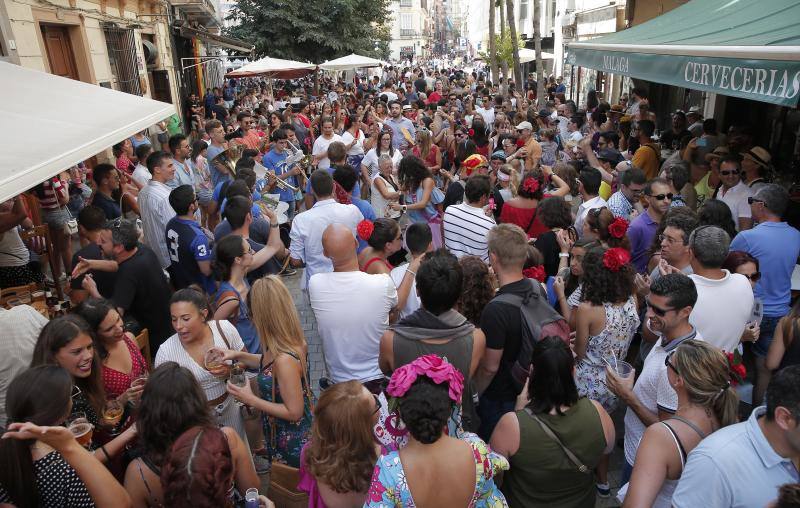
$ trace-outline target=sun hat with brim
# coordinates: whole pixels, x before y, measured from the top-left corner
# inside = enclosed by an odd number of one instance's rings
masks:
[[[765,168],[769,167],[771,159],[771,155],[763,148],[756,146],[747,151],[743,156],[744,159],[748,159],[754,162],[760,166]]]
[[[611,107],[607,114],[615,114],[622,115],[624,112],[623,106],[620,104],[613,104],[615,105],[611,105]]]
[[[705,154],[705,161],[709,161],[713,158],[721,159],[722,158],[729,155],[729,151],[727,147],[723,146],[718,146],[712,152]]]
[[[461,165],[464,170],[465,176],[470,176],[477,168],[484,167],[488,166],[488,161],[483,155],[479,154],[473,154],[464,160]]]

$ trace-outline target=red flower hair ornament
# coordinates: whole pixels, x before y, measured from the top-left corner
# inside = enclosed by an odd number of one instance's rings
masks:
[[[544,282],[546,278],[546,273],[543,265],[538,265],[523,270],[523,275],[527,278],[536,280],[540,282]]]
[[[734,354],[733,352],[726,353],[730,379],[730,385],[736,386],[746,378],[746,368],[742,361],[741,354],[740,356],[737,350]]]
[[[535,193],[539,189],[540,185],[538,180],[532,177],[527,177],[521,187],[526,191],[530,193]]]
[[[373,234],[375,226],[370,220],[364,219],[357,224],[356,230],[358,237],[367,242]]]
[[[602,262],[605,268],[613,272],[617,272],[625,265],[630,262],[630,253],[626,250],[622,248],[610,248],[604,253]]]
[[[469,129],[468,132],[469,137],[474,137],[475,133],[474,129]]]
[[[608,232],[611,237],[618,239],[622,239],[625,235],[629,226],[628,221],[621,217],[617,217],[608,227]]]

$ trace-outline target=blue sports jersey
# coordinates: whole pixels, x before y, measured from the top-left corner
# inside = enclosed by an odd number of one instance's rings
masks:
[[[211,248],[209,240],[196,221],[181,219],[175,216],[166,224],[165,233],[171,264],[168,269],[173,283],[176,289],[184,288],[192,284],[199,284],[207,293],[212,294],[217,290],[213,278],[203,275],[198,266],[198,261],[211,261]]]

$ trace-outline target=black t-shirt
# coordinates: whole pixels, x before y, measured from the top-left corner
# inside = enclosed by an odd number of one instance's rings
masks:
[[[513,401],[518,394],[511,376],[510,367],[516,359],[519,353],[522,329],[521,313],[519,307],[494,299],[487,304],[481,315],[480,326],[486,337],[486,347],[492,349],[503,351],[499,369],[484,393],[485,397],[499,401]],[[528,279],[523,279],[519,281],[507,284],[499,289],[498,294],[508,293],[517,294],[523,296],[531,290],[531,285]]]
[[[671,148],[674,141],[678,141],[679,142],[686,137],[692,137],[691,132],[685,129],[677,134],[671,129],[661,134],[660,141],[661,146],[668,149]]]
[[[220,121],[225,127],[226,125],[229,114],[227,110],[224,106],[218,104],[212,105],[211,111],[216,114],[216,119]]]
[[[425,79],[421,77],[414,81],[414,86],[417,92],[425,92],[426,90],[427,84]]]
[[[556,276],[558,271],[560,247],[557,240],[556,235],[553,231],[547,231],[539,236],[534,244],[534,245],[542,254],[544,258],[544,266],[547,276]]]
[[[116,273],[96,270],[90,271],[95,281],[99,292],[104,298],[109,298],[113,295],[116,277]],[[72,266],[77,265],[79,257],[89,260],[100,260],[105,259],[100,248],[96,243],[89,243],[72,256]],[[84,274],[79,277],[72,279],[70,285],[73,290],[81,290]]]
[[[496,186],[492,191],[495,204],[495,208],[493,212],[493,216],[498,224],[501,215],[503,204],[504,206],[504,200],[501,194],[501,186]]]
[[[172,292],[155,253],[147,246],[139,245],[136,253],[130,258],[120,263],[116,278],[112,299],[118,307],[123,309],[138,321],[141,326],[149,330],[152,353],[154,357],[157,349],[173,332],[169,309],[169,302]]]

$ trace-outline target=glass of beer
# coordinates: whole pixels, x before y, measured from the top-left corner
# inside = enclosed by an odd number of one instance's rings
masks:
[[[223,366],[223,362],[224,354],[222,350],[215,347],[211,347],[204,355],[204,365],[209,371],[218,369]]]
[[[93,426],[87,419],[84,413],[74,413],[68,422],[68,428],[75,437],[78,443],[85,448],[88,447],[91,441],[93,433]]]
[[[102,420],[104,425],[113,429],[119,424],[123,413],[123,407],[117,399],[109,399],[106,403],[103,412]]]
[[[240,363],[235,363],[232,368],[230,374],[229,380],[231,384],[235,385],[239,387],[244,387],[247,383],[247,378],[243,367]],[[237,400],[236,403],[240,407],[244,405],[243,403]]]

